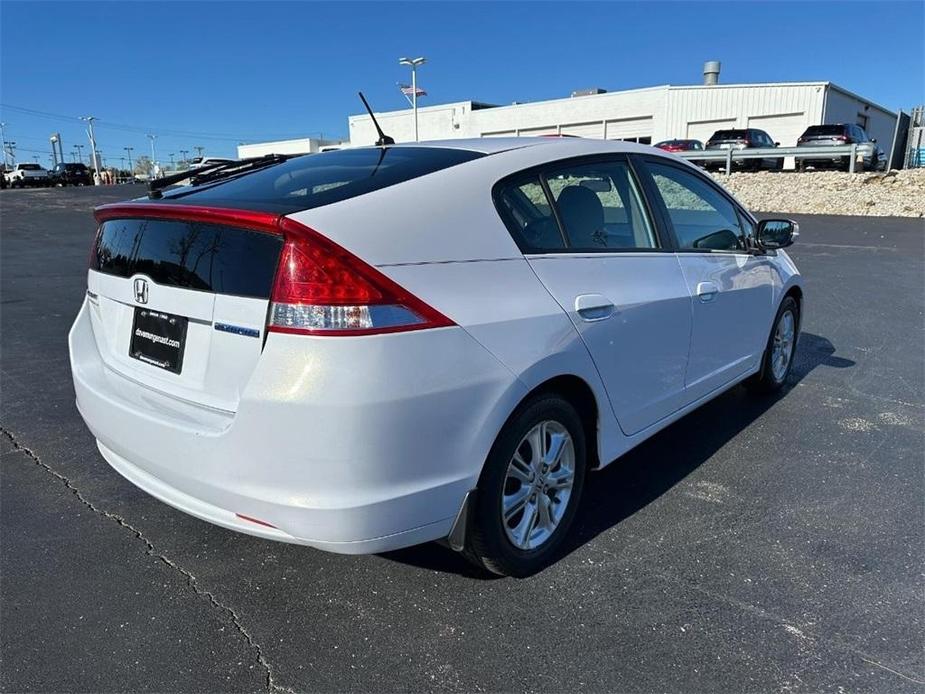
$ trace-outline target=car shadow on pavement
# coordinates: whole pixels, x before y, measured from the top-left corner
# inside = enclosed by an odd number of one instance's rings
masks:
[[[713,456],[715,452],[750,425],[817,367],[821,366],[840,369],[853,367],[856,362],[835,355],[836,348],[828,339],[811,333],[801,333],[794,365],[785,388],[777,394],[766,396],[752,396],[742,387],[735,387],[669,426],[589,478],[592,484],[586,484],[580,508],[569,538],[560,553],[560,559],[632,515],[668,491]],[[475,578],[488,579],[497,577],[474,567],[459,554],[436,542],[382,554],[383,558],[437,571],[451,572]]]

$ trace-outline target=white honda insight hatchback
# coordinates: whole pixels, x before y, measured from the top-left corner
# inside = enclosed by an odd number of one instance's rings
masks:
[[[273,157],[221,166],[177,190],[150,194],[153,199],[99,207],[85,301],[70,332],[69,347],[78,407],[107,462],[132,483],[183,512],[239,532],[344,553],[374,553],[439,539],[495,573],[531,574],[552,561],[575,515],[587,475],[700,405],[742,381],[758,392],[780,389],[789,375],[800,325],[802,278],[784,250],[798,233],[790,220],[757,221],[731,195],[697,168],[661,150],[627,143],[577,139],[524,138],[464,140],[351,149],[291,158]]]

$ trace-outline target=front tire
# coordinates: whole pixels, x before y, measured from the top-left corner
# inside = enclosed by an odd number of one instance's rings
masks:
[[[572,404],[557,394],[547,392],[525,402],[507,422],[493,445],[480,478],[467,531],[466,556],[472,562],[496,574],[521,577],[531,575],[546,567],[554,558],[573,521],[582,492],[587,464],[587,453],[584,429],[578,413]]]
[[[746,382],[746,386],[755,393],[771,393],[780,390],[784,385],[792,369],[800,325],[800,311],[798,303],[792,296],[787,296],[782,302],[775,319],[762,360],[761,371]]]

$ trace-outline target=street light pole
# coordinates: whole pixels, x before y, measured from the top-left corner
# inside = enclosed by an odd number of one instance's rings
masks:
[[[94,180],[95,185],[101,185],[100,169],[97,154],[97,150],[93,127],[94,116],[85,116],[80,118],[88,123],[88,135],[90,142],[93,166],[95,171]]]
[[[146,135],[150,139],[151,145],[151,154],[152,172],[151,176],[153,179],[156,165],[155,142],[158,136],[151,134]]]
[[[82,149],[84,148],[84,144],[75,144],[75,148],[77,149],[77,153],[78,157],[77,158],[78,162],[82,163],[83,162],[82,155]]]
[[[204,149],[204,147],[200,146],[194,146],[193,148],[196,150],[198,155],[201,160],[202,157],[202,153]]]
[[[416,68],[426,63],[426,57],[410,58],[402,57],[399,61],[399,65],[411,66],[412,78],[412,102],[414,126],[414,139],[417,143],[419,139],[418,126],[417,92],[416,81]]]
[[[181,149],[180,151],[179,149],[181,156],[182,154],[182,160],[184,163],[187,169],[189,168],[189,163],[188,158],[189,150],[185,150]]]

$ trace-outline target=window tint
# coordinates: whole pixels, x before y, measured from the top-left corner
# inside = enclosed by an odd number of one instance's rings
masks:
[[[481,157],[482,153],[459,149],[408,146],[398,147],[348,149],[296,157],[275,165],[213,185],[183,190],[166,198],[194,204],[229,203],[285,213],[314,208],[355,197]]]
[[[520,246],[526,251],[561,250],[566,247],[558,225],[553,215],[545,193],[537,175],[522,180],[509,183],[500,190],[498,197],[499,209],[509,229],[514,235]]]
[[[145,274],[158,284],[223,294],[262,298],[269,297],[283,238],[275,235],[214,224],[161,220],[127,219],[104,222],[101,226],[90,264],[91,269],[115,276],[128,278],[137,273]]]
[[[605,162],[572,166],[551,171],[546,176],[546,181],[555,201],[558,214],[570,247],[576,250],[655,248],[657,243],[627,164],[623,162]]]
[[[41,166],[37,164],[31,164],[25,163],[27,164],[19,164],[18,167],[21,170],[41,170]]]
[[[811,126],[805,131],[804,136],[839,136],[844,134],[845,126],[838,124],[840,125],[823,125]]]
[[[712,250],[741,250],[745,249],[743,233],[735,207],[711,185],[696,175],[671,166],[649,162],[648,167],[667,210],[681,249]]]
[[[720,130],[715,132],[710,139],[711,141],[734,140],[746,139],[747,135],[747,130],[737,129],[732,129],[728,130]]]

